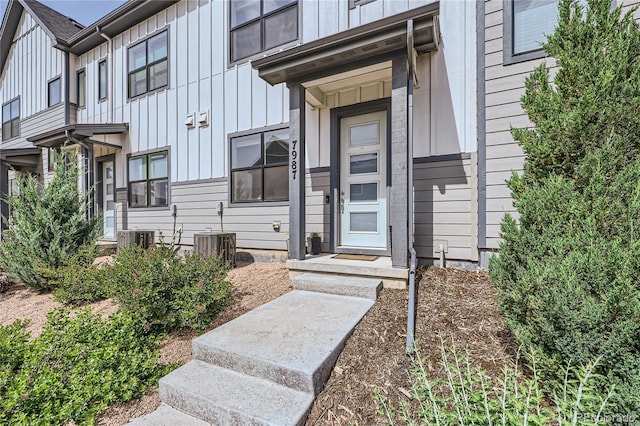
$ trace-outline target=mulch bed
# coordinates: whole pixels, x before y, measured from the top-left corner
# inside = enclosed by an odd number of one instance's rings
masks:
[[[408,291],[383,290],[378,300],[356,328],[340,356],[325,388],[318,396],[307,421],[307,425],[366,425],[387,424],[385,418],[377,414],[379,408],[374,396],[376,388],[387,397],[390,405],[398,408],[400,400],[407,400],[410,386],[408,375],[410,360],[405,354]],[[483,368],[491,378],[502,377],[502,368],[513,361],[517,347],[502,318],[497,312],[496,293],[486,271],[470,271],[429,267],[418,270],[419,291],[416,330],[417,346],[422,356],[428,358],[427,367],[433,375],[438,376],[442,373],[439,365],[441,341],[449,346],[453,344],[459,352],[467,350],[477,366]]]

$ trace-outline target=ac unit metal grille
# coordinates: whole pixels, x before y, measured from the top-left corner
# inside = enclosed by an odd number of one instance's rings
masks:
[[[234,268],[236,265],[236,233],[201,233],[199,234],[194,234],[194,252],[206,256],[220,256]]]
[[[130,248],[134,245],[140,245],[143,249],[147,249],[154,244],[155,236],[155,232],[147,230],[124,230],[122,231],[118,231],[117,236],[117,242],[118,250],[125,248]]]

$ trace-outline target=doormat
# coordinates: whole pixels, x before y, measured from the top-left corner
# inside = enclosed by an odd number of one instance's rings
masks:
[[[379,256],[373,255],[350,254],[349,254],[338,254],[332,257],[338,259],[352,260],[371,261],[377,260]]]

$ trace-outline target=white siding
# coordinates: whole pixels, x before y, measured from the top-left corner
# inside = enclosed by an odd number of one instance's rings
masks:
[[[20,118],[23,120],[47,109],[47,94],[48,82],[57,76],[61,76],[61,89],[62,99],[64,99],[64,79],[63,75],[64,61],[64,54],[59,50],[53,48],[51,40],[32,17],[24,11],[13,39],[13,45],[9,51],[5,67],[0,77],[0,97],[3,103],[20,96]]]

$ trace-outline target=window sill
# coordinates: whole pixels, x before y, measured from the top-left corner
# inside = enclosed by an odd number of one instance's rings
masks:
[[[227,68],[228,69],[247,63],[249,63],[254,60],[262,58],[281,51],[289,49],[301,44],[301,40],[298,39],[279,46],[266,50],[257,53],[248,57],[234,61],[228,61]]]
[[[127,208],[129,212],[138,212],[159,211],[167,211],[171,210],[169,205],[165,206],[151,207],[131,207],[127,202]]]
[[[267,207],[288,206],[290,201],[268,201],[246,202],[234,202],[229,201],[228,208],[254,207],[260,207],[264,208]]]
[[[503,57],[503,65],[506,66],[519,63],[545,58],[549,56],[545,53],[543,49],[537,49],[539,50],[530,51],[517,54],[510,54],[505,49]]]
[[[164,91],[166,91],[170,89],[169,85],[159,88],[137,95],[133,97],[129,97],[127,100],[128,103],[132,101],[136,101],[137,100],[148,96],[154,94]]]

